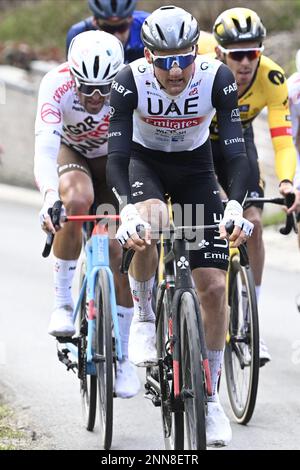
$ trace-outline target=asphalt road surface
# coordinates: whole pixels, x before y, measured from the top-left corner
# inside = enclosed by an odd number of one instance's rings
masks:
[[[41,256],[44,238],[38,223],[38,207],[21,196],[18,201],[6,199],[0,192],[0,390],[25,411],[38,439],[32,444],[35,449],[100,449],[98,424],[93,433],[87,432],[82,424],[79,382],[75,374],[69,372],[57,361],[55,340],[47,334],[47,327],[52,305],[52,271],[51,260],[44,260]],[[228,402],[224,379],[221,394],[223,403],[232,423],[233,439],[230,449],[300,449],[300,315],[295,308],[295,297],[300,291],[300,259],[295,237],[285,238],[269,229],[265,235],[267,250],[267,259],[260,305],[261,330],[272,356],[272,362],[261,369],[259,389],[256,408],[251,422],[245,427],[234,423]],[[131,400],[115,399],[113,449],[164,449],[159,408],[155,408],[141,393]],[[144,374],[142,369],[139,373],[142,381]]]

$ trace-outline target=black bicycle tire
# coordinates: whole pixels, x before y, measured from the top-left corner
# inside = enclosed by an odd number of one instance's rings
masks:
[[[100,438],[102,446],[105,450],[109,450],[112,442],[113,424],[113,354],[112,331],[112,321],[110,303],[110,297],[109,280],[107,272],[102,269],[99,271],[95,291],[96,323],[96,356],[104,356],[106,360],[97,360],[96,365],[97,372],[98,390],[99,417],[100,431]],[[105,399],[102,399],[103,394]],[[101,315],[102,310],[103,314]]]
[[[184,443],[184,427],[183,412],[182,410],[176,411],[172,411],[170,408],[168,409],[168,403],[164,402],[164,397],[169,392],[173,398],[173,385],[170,390],[168,378],[164,373],[162,382],[160,382],[161,396],[161,413],[165,446],[166,450],[174,450],[183,449]],[[165,306],[164,299],[168,294],[165,284],[159,284],[157,292],[157,302],[156,306],[157,324],[156,334],[157,346],[157,354],[159,359],[162,359],[165,355],[165,336],[166,326],[168,323],[170,314],[166,311]],[[172,437],[172,429],[168,429],[168,425],[171,421],[171,428],[173,423],[174,433]],[[171,301],[172,293],[167,302],[171,310]],[[172,286],[171,289],[175,289]],[[171,402],[169,405],[171,407]]]
[[[95,375],[89,375],[85,374],[85,378],[80,380],[81,399],[82,401],[83,418],[85,422],[85,426],[88,431],[92,432],[94,429],[96,416],[97,402],[97,379]],[[86,293],[84,293],[81,304],[80,308],[79,317],[80,326],[82,325],[82,321],[86,316]],[[80,274],[79,284],[81,288],[85,273],[85,261],[83,261],[81,265]],[[87,393],[87,397],[83,396]],[[81,331],[80,334],[84,334]]]
[[[229,278],[228,295],[232,297],[233,293],[233,284],[238,273],[242,272],[243,276],[246,281],[246,289],[248,294],[250,309],[251,341],[252,345],[251,350],[251,355],[250,378],[247,397],[245,405],[241,411],[236,404],[234,393],[236,387],[234,383],[234,376],[232,362],[232,349],[230,343],[226,342],[224,360],[227,388],[232,411],[236,421],[240,424],[246,425],[252,418],[256,403],[259,380],[259,370],[260,366],[259,359],[259,322],[255,288],[255,284],[252,272],[249,266],[244,267],[240,265],[238,257],[235,257],[231,260]],[[230,306],[232,301],[230,297],[229,302]],[[232,321],[230,312],[230,322]]]
[[[182,395],[184,403],[185,433],[188,443],[188,449],[193,450],[206,450],[206,433],[205,418],[206,414],[205,391],[204,392],[205,385],[204,372],[201,359],[202,355],[198,327],[198,323],[197,310],[195,306],[195,300],[190,292],[184,292],[181,297],[179,309],[180,321],[181,370],[182,380]],[[191,423],[189,423],[189,414],[187,411],[187,404],[190,405],[191,398],[193,401],[192,407],[194,418],[194,430],[191,430]],[[188,364],[190,367],[190,383],[186,384],[186,377],[188,373]],[[191,445],[191,433],[195,437],[195,442]],[[192,390],[185,385],[191,386]],[[191,392],[188,397],[187,392]]]

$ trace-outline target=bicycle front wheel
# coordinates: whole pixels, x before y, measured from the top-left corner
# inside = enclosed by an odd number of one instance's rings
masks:
[[[160,382],[161,404],[161,411],[165,446],[166,450],[179,450],[183,449],[184,443],[184,429],[183,410],[175,404],[174,397],[172,358],[172,347],[171,343],[173,334],[172,329],[171,308],[174,291],[174,286],[167,286],[164,283],[159,286],[157,294],[157,306],[156,310],[157,320],[156,340],[158,357],[162,362],[159,378]]]
[[[202,363],[202,359],[197,312],[195,305],[195,300],[190,292],[184,292],[181,298],[180,305],[180,335],[181,357],[181,374],[182,386],[181,393],[184,404],[185,438],[185,448],[195,450],[206,450],[206,440],[205,413],[206,409],[205,402],[205,376]]]
[[[236,420],[241,424],[247,424],[253,415],[257,394],[259,378],[259,324],[254,280],[251,270],[249,266],[244,267],[240,265],[239,256],[234,256],[230,263],[228,293],[228,302],[230,310],[229,327],[226,343],[224,359],[227,387],[232,410]]]
[[[79,325],[80,337],[82,338],[81,345],[81,349],[80,354],[83,356],[79,359],[82,366],[80,378],[80,388],[83,418],[85,423],[86,429],[89,431],[93,431],[95,423],[97,399],[97,380],[96,376],[87,374],[87,360],[86,356],[87,342],[87,332],[88,326],[87,319],[86,292],[85,292],[80,306]],[[84,259],[81,264],[80,275],[80,279],[79,284],[81,288],[86,271],[86,263]]]
[[[95,359],[97,372],[99,403],[99,419],[100,425],[101,443],[104,449],[109,450],[112,442],[113,420],[113,353],[112,330],[112,321],[110,301],[110,297],[109,280],[108,275],[105,270],[101,269],[98,274],[98,278],[95,290],[96,324],[96,332]]]

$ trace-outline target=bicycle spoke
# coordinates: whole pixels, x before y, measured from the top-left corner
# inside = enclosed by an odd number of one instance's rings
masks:
[[[259,341],[258,320],[256,302],[254,281],[249,268],[242,268],[236,259],[230,267],[231,272],[229,292],[230,294],[230,315],[229,338],[227,341],[225,351],[225,367],[227,382],[227,387],[232,408],[237,421],[244,424],[248,422],[252,416],[255,404],[258,384],[259,362]]]

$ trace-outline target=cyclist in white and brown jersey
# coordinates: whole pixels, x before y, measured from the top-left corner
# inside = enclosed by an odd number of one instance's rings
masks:
[[[80,34],[73,39],[69,50],[68,61],[48,73],[43,79],[40,86],[36,120],[35,163],[34,169],[37,182],[44,199],[43,205],[40,215],[42,228],[48,232],[56,233],[47,211],[60,198],[68,215],[87,214],[92,204],[115,204],[106,183],[106,169],[109,115],[109,96],[113,79],[123,66],[123,47],[118,39],[103,31],[88,31]],[[70,222],[57,232],[54,241],[54,272],[55,300],[48,333],[55,336],[72,336],[75,332],[73,321],[73,302],[71,294],[72,281],[81,249],[82,240],[80,224]],[[115,390],[118,396],[125,398],[135,395],[139,389],[139,382],[134,368],[127,359],[129,329],[133,312],[127,277],[119,273],[121,250],[116,240],[110,244],[110,257],[116,285],[117,307],[123,355],[123,361],[118,363]]]

